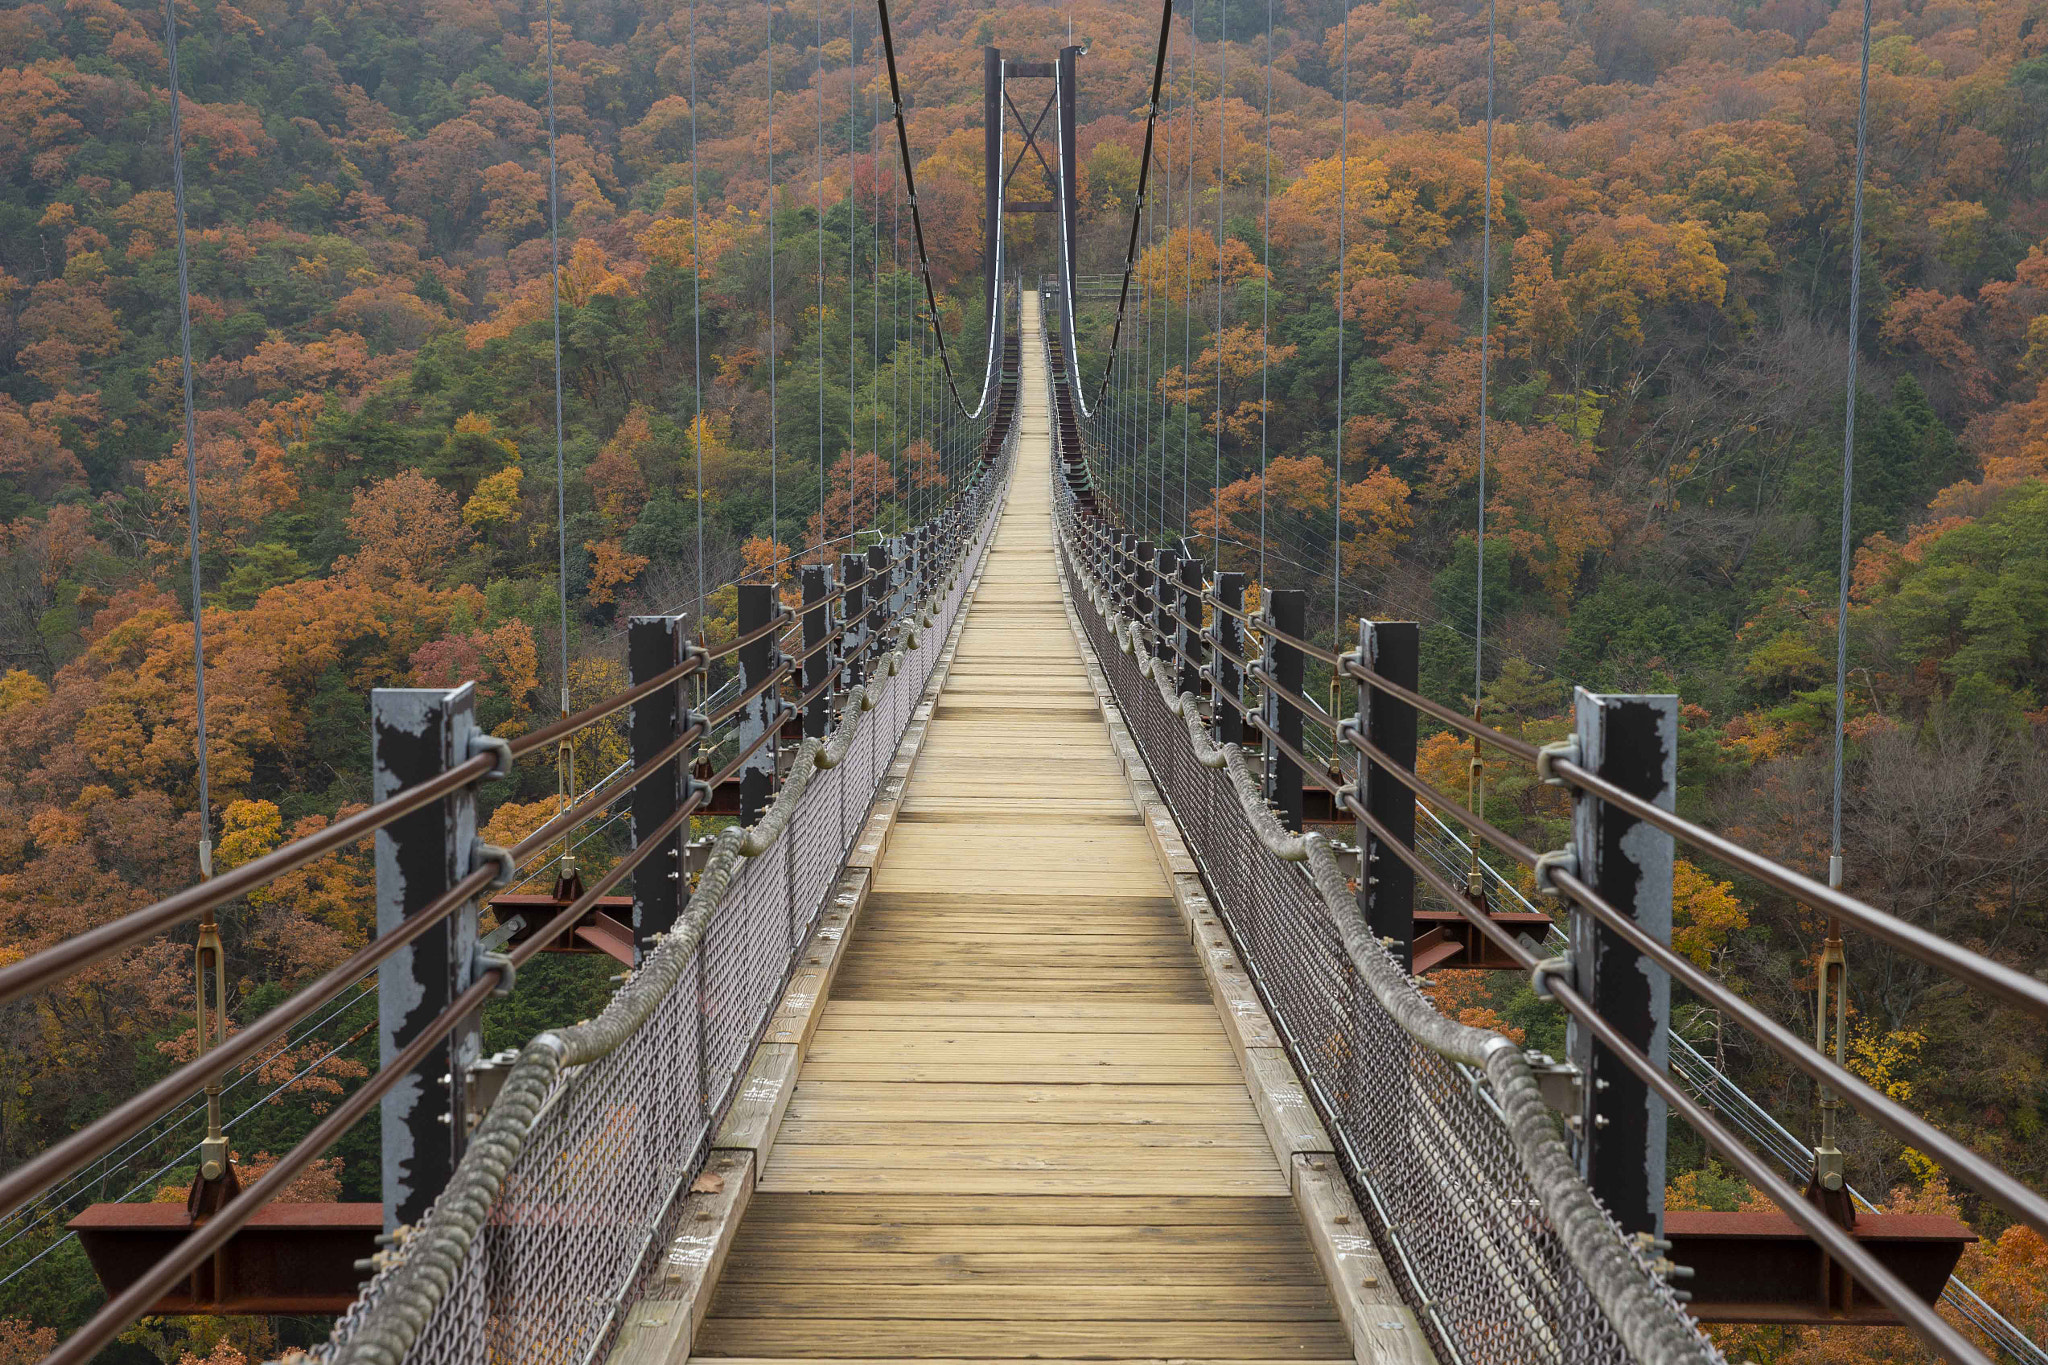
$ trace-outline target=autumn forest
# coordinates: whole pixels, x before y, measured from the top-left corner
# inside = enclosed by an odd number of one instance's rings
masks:
[[[1817,876],[1827,856],[1840,480],[1849,346],[1860,354],[1852,528],[1845,885],[1878,906],[2028,970],[2048,960],[2048,14],[2045,0],[1875,0],[1860,331],[1847,335],[1860,6],[1815,0],[1506,0],[1497,7],[1494,198],[1484,196],[1489,5],[1468,0],[1199,0],[1178,15],[1137,275],[1150,462],[1125,491],[1138,515],[1325,604],[1356,614],[1422,621],[1426,693],[1469,706],[1476,621],[1483,622],[1486,715],[1532,740],[1564,734],[1570,685],[1680,695],[1682,809]],[[539,0],[176,0],[188,208],[200,559],[216,866],[235,866],[368,800],[370,687],[479,683],[483,723],[511,735],[622,685],[625,617],[680,608],[730,636],[737,576],[786,572],[811,546],[914,524],[951,484],[872,6],[565,0],[553,27],[564,434],[557,482],[546,14]],[[0,962],[193,881],[200,833],[165,8],[146,0],[18,0],[0,11]],[[1082,0],[1070,10],[909,0],[892,10],[920,199],[955,370],[981,375],[982,45],[1047,58],[1071,30],[1080,58],[1080,273],[1116,275],[1136,193],[1158,7]],[[2038,1187],[2048,1182],[2043,1031],[1874,942],[1850,941],[1852,1065]],[[190,931],[0,1010],[0,1164],[12,1165],[192,1054]],[[316,861],[226,915],[232,1011],[247,1019],[363,942],[373,919],[368,847]],[[1681,862],[1677,930],[1682,950],[1809,1034],[1820,920],[1767,888]],[[1851,1125],[1851,1180],[1900,1208],[1959,1210],[1983,1236],[1961,1273],[2036,1340],[2048,1334],[2048,1247],[1873,1127]],[[376,1060],[366,1010],[271,1056],[248,1081],[234,1147],[251,1169],[288,1147]],[[46,1220],[0,1227],[0,1365],[33,1360],[100,1299],[85,1259]],[[228,1365],[325,1334],[321,1322],[146,1319],[108,1358]],[[1680,1004],[1679,1028],[1801,1135],[1814,1124],[1811,1087],[1709,1012]],[[606,973],[549,963],[487,1016],[487,1048],[595,1011]],[[1740,1330],[1723,1343],[1755,1361],[1925,1360],[1903,1331]],[[1441,1006],[1555,1051],[1562,1024],[1518,984],[1446,971],[1431,986]],[[1489,786],[1488,815],[1544,847],[1568,820],[1562,794],[1506,772]],[[184,1199],[189,1129],[82,1196]],[[1735,1208],[1752,1195],[1675,1128],[1673,1206]],[[374,1124],[300,1181],[300,1199],[375,1198]],[[1491,219],[1487,537],[1477,540],[1482,231]],[[553,774],[526,774],[490,815],[507,844],[557,809]],[[1055,269],[1051,217],[1012,217],[1009,260],[1027,281]],[[1445,733],[1424,742],[1423,769],[1462,790],[1465,752]],[[578,764],[597,772],[624,752],[600,733]],[[1084,358],[1105,345],[1099,299],[1083,315]]]

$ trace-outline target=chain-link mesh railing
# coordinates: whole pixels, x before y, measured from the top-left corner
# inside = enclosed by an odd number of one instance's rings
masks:
[[[1583,1365],[1636,1359],[1623,1336],[1640,1337],[1641,1321],[1625,1332],[1611,1317],[1571,1258],[1481,1072],[1438,1054],[1403,1027],[1363,980],[1304,863],[1279,859],[1248,817],[1229,770],[1200,762],[1182,716],[1170,708],[1106,619],[1077,591],[1075,611],[1155,784],[1180,824],[1229,932],[1334,1142],[1340,1166],[1441,1361],[1490,1365],[1548,1360]],[[1638,1311],[1662,1316],[1656,1335],[1680,1358],[1717,1361],[1718,1355],[1610,1219],[1597,1215],[1600,1233],[1628,1256],[1649,1292],[1631,1295]],[[1064,535],[1061,556],[1070,583],[1082,572]],[[1063,521],[1074,510],[1067,489],[1055,486]]]
[[[332,1361],[583,1364],[607,1349],[616,1315],[657,1260],[672,1206],[700,1169],[801,950],[815,927],[955,620],[996,524],[1014,437],[1000,466],[983,477],[971,539],[936,595],[902,623],[894,670],[857,689],[829,742],[806,740],[775,807],[751,830],[721,833],[686,915],[596,1020],[535,1039],[518,1066],[533,1066],[524,1101],[517,1067],[449,1186],[423,1222],[400,1240],[321,1352]],[[589,1061],[576,1062],[578,1032],[598,1036]]]

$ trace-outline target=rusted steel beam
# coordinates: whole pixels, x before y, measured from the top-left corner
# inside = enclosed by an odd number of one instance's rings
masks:
[[[1900,1318],[1852,1279],[1781,1210],[1763,1211],[1666,1211],[1664,1233],[1672,1262],[1692,1269],[1690,1310],[1700,1321],[1784,1324],[1889,1325]],[[1926,1303],[1938,1300],[1964,1249],[1978,1238],[1959,1220],[1939,1215],[1860,1213],[1850,1235]]]
[[[159,1299],[148,1311],[155,1314],[261,1315],[341,1313],[354,1302],[366,1273],[355,1266],[375,1253],[385,1214],[381,1203],[274,1203],[260,1210],[178,1288]],[[69,1223],[110,1297],[118,1294],[162,1261],[195,1226],[184,1205],[112,1203],[91,1205]]]

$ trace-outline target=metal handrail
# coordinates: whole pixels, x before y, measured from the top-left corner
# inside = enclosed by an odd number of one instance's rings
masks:
[[[1387,679],[1370,669],[1361,665],[1355,653],[1346,653],[1338,666],[1344,674],[1385,694],[1417,708],[1462,734],[1500,748],[1532,765],[1538,757],[1537,746],[1489,727],[1457,711]]]
[[[1551,770],[1571,785],[1588,792],[1702,852],[1772,886],[1820,911],[1848,922],[1918,958],[2038,1016],[2048,1018],[2048,984],[1955,945],[1927,931],[1782,866],[1707,829],[1641,799],[1565,758],[1552,762]]]

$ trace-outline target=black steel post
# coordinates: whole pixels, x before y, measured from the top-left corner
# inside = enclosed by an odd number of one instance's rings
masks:
[[[1268,769],[1268,797],[1289,829],[1300,830],[1304,811],[1303,773],[1299,764],[1277,744],[1272,744]],[[1274,682],[1298,695],[1304,687],[1304,655],[1299,647],[1281,642],[1271,630],[1266,632],[1264,669]],[[1299,589],[1269,590],[1264,616],[1278,630],[1297,638],[1306,638],[1306,594]],[[1300,709],[1270,686],[1264,689],[1263,718],[1274,734],[1297,752],[1301,750],[1303,718]]]
[[[1171,610],[1175,595],[1171,586],[1175,580],[1179,565],[1178,556],[1170,549],[1156,549],[1151,561],[1155,572],[1152,617],[1157,639],[1154,646],[1155,657],[1164,661],[1174,657],[1177,637]]]
[[[1058,152],[1060,202],[1054,207],[1062,225],[1058,255],[1061,271],[1062,306],[1070,318],[1077,303],[1075,249],[1078,245],[1076,238],[1077,151],[1076,138],[1076,59],[1080,49],[1074,45],[1058,50],[1056,70],[1056,96],[1059,111]],[[1065,358],[1078,387],[1080,380],[1080,356],[1070,354]],[[1061,332],[1062,339],[1075,334],[1070,328]]]
[[[1179,563],[1181,624],[1178,628],[1178,653],[1180,664],[1176,690],[1180,693],[1201,693],[1205,669],[1205,638],[1202,632],[1204,565],[1199,559],[1182,558]]]
[[[909,611],[916,567],[914,541],[902,536],[890,538],[892,588],[890,603],[891,619],[900,619]]]
[[[471,1017],[380,1099],[382,1192],[386,1230],[421,1219],[450,1179],[468,1133],[463,1080],[480,1055],[477,1022]],[[474,792],[466,787],[385,825],[374,837],[378,933],[392,932],[474,870],[478,840]],[[474,685],[451,689],[374,689],[372,696],[372,801],[384,801],[469,759],[479,732],[474,719]],[[387,958],[378,971],[380,1063],[388,1065],[472,983],[477,945],[477,909],[474,901]]]
[[[866,635],[872,656],[878,657],[889,649],[892,643],[887,634],[891,619],[890,613],[893,573],[890,550],[886,543],[878,543],[868,548],[867,561],[869,574],[868,597],[868,628]]]
[[[775,757],[773,739],[766,736],[780,722],[779,688],[769,686],[745,703],[737,719],[736,739],[742,751],[760,741],[743,763],[739,775],[739,818],[742,825],[751,825],[765,812],[772,798],[775,784]],[[750,583],[738,585],[737,628],[742,637],[766,626],[777,612],[776,591],[770,583]],[[760,685],[780,662],[773,631],[768,632],[738,650],[738,681],[742,695]]]
[[[689,899],[689,890],[683,855],[690,832],[685,825],[669,836],[668,846],[640,863],[633,873],[633,921],[635,961],[642,960],[651,936],[669,931]],[[629,732],[634,766],[646,765],[690,725],[684,679],[636,701],[630,711]],[[629,680],[636,685],[670,670],[682,661],[687,643],[684,616],[641,616],[630,619],[627,640]],[[646,834],[674,815],[688,795],[696,745],[692,743],[659,773],[638,785],[631,795],[631,824],[635,848]]]
[[[1405,969],[1413,966],[1415,876],[1411,867],[1360,820],[1356,831],[1361,857],[1357,902],[1375,936],[1383,940]],[[1403,768],[1413,772],[1417,750],[1417,712],[1413,706],[1361,682],[1357,686],[1354,723],[1360,735]],[[1419,626],[1412,622],[1359,621],[1359,664],[1390,682],[1413,691],[1418,687]],[[1375,761],[1359,757],[1359,800],[1396,840],[1413,850],[1416,801],[1410,789]]]
[[[1213,672],[1213,701],[1211,731],[1215,744],[1241,743],[1244,736],[1244,721],[1240,710],[1243,694],[1243,672],[1231,656],[1244,657],[1244,637],[1242,621],[1233,612],[1242,612],[1246,582],[1244,573],[1218,571],[1215,581],[1215,594],[1221,606],[1216,609],[1210,629],[1214,649]]]
[[[1568,1026],[1567,1050],[1584,1077],[1579,1151],[1582,1174],[1624,1231],[1662,1235],[1666,1174],[1666,1102],[1605,1047],[1574,1022]],[[1574,798],[1572,846],[1579,878],[1659,942],[1671,942],[1674,848],[1672,837],[1586,793]],[[1575,689],[1575,734],[1581,767],[1668,812],[1675,807],[1678,699],[1667,695],[1602,695]],[[1670,977],[1615,933],[1575,907],[1569,924],[1574,985],[1602,1017],[1661,1069],[1668,1065]]]
[[[846,590],[841,609],[844,632],[840,645],[842,668],[841,689],[849,689],[860,684],[865,678],[865,598],[867,571],[865,558],[861,554],[847,553],[841,555],[840,576]]]
[[[1135,621],[1145,622],[1155,612],[1154,595],[1154,546],[1152,541],[1131,537],[1132,547],[1133,590],[1130,614]]]
[[[825,644],[831,633],[831,605],[824,600],[832,590],[831,567],[822,565],[805,566],[802,575],[803,599],[806,605],[803,620],[803,646],[806,656],[802,674],[803,692],[811,698],[806,707],[803,721],[805,737],[822,738],[827,734],[830,721],[831,697],[824,681],[834,672],[833,650]]]

